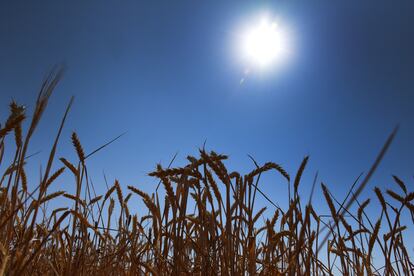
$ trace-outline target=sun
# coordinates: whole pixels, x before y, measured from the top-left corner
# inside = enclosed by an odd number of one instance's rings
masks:
[[[257,24],[246,29],[243,34],[241,44],[244,57],[253,65],[261,67],[267,67],[281,62],[286,59],[289,51],[288,43],[286,34],[279,26],[276,22],[268,20],[267,18],[262,18]]]

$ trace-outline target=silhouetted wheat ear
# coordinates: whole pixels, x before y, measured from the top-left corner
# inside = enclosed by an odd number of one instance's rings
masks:
[[[82,147],[78,137],[75,131],[74,133],[73,131],[72,136],[72,142],[74,147],[75,147],[79,160],[83,163],[85,159],[85,156],[84,151]]]
[[[123,206],[124,202],[124,199],[122,191],[119,184],[118,180],[115,180],[115,182],[114,186],[116,190],[118,199],[120,205]]]
[[[295,177],[294,184],[294,190],[297,191],[300,181],[301,178],[306,166],[309,159],[309,156],[306,156],[303,160],[299,168]]]

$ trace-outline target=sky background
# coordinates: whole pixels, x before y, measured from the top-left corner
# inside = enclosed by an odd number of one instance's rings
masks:
[[[71,145],[70,134],[76,130],[87,153],[126,130],[125,136],[89,160],[88,165],[98,193],[107,191],[103,180],[103,171],[111,183],[116,177],[123,186],[134,184],[148,192],[154,191],[156,181],[146,176],[160,161],[165,167],[177,151],[178,155],[174,165],[183,165],[188,154],[196,155],[206,139],[206,148],[230,155],[229,168],[247,173],[255,167],[246,154],[250,154],[261,164],[267,161],[277,162],[293,175],[305,155],[311,155],[301,188],[303,196],[308,196],[314,174],[318,171],[320,178],[340,200],[356,177],[369,168],[387,137],[396,125],[400,123],[400,131],[379,169],[362,196],[372,196],[375,185],[385,188],[395,187],[390,174],[397,174],[413,188],[414,134],[414,30],[414,1],[400,1],[398,5],[389,1],[164,1],[66,1],[0,1],[0,117],[3,122],[8,114],[7,105],[12,99],[27,105],[30,115],[42,80],[54,64],[64,62],[68,69],[53,96],[28,152],[42,151],[30,160],[31,174],[38,176],[39,166],[44,166],[65,107],[73,94],[75,101],[64,130],[57,155],[76,161],[76,155]],[[246,22],[263,13],[269,14],[290,32],[293,41],[292,56],[284,66],[264,72],[253,70],[244,83],[240,85],[246,65],[241,61],[237,49],[238,31]],[[286,185],[280,176],[270,173],[262,189],[276,202],[286,206]],[[74,192],[75,187],[66,174],[61,180],[60,187]],[[322,196],[318,185],[315,202],[320,202]]]

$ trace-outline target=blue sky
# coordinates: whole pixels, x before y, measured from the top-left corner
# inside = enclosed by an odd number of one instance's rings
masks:
[[[70,1],[63,3],[56,1],[1,1],[0,6],[0,115],[3,121],[7,114],[6,106],[12,98],[28,106],[31,111],[42,79],[54,64],[64,62],[67,66],[66,74],[53,96],[31,147],[30,152],[42,151],[30,161],[35,176],[47,156],[66,104],[71,96],[75,95],[75,102],[63,134],[58,155],[76,159],[70,143],[70,132],[76,130],[87,153],[119,134],[128,131],[124,137],[89,160],[88,164],[98,190],[104,193],[103,170],[111,182],[117,177],[123,186],[134,184],[149,192],[153,191],[155,182],[146,176],[159,161],[166,166],[174,154],[178,151],[177,166],[184,164],[186,155],[195,155],[206,139],[207,148],[230,155],[229,167],[246,173],[254,167],[246,154],[251,154],[260,163],[272,161],[282,164],[291,174],[295,173],[303,157],[310,154],[310,161],[301,192],[307,197],[314,173],[318,171],[321,178],[338,198],[342,197],[359,173],[368,170],[389,133],[399,123],[400,129],[397,138],[363,196],[372,196],[374,184],[384,188],[395,187],[390,174],[397,174],[412,187],[414,152],[414,75],[414,19],[412,15],[414,1],[402,1],[397,5],[388,1],[164,1]],[[263,12],[270,14],[289,30],[294,39],[293,58],[280,69],[263,72],[253,70],[242,86],[240,82],[245,66],[238,57],[235,45],[238,27]],[[281,177],[271,175],[262,189],[278,203],[286,201]],[[63,181],[62,186],[68,190],[74,189],[73,183]]]

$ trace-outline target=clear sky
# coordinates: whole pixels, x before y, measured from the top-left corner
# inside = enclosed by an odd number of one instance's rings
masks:
[[[88,164],[99,192],[104,190],[102,171],[106,173],[110,181],[117,177],[123,186],[134,184],[149,192],[154,190],[154,181],[145,176],[160,161],[165,167],[175,153],[180,152],[175,165],[182,165],[187,154],[195,155],[206,139],[207,148],[230,155],[229,168],[247,172],[254,167],[246,154],[251,154],[260,163],[272,161],[282,164],[291,174],[295,173],[303,157],[310,153],[310,161],[302,188],[306,196],[316,170],[335,196],[341,198],[359,173],[368,170],[389,133],[400,123],[398,136],[363,196],[373,195],[372,189],[375,184],[383,188],[394,186],[390,174],[396,174],[413,186],[414,138],[414,1],[400,1],[398,5],[391,1],[368,1],[143,1],[1,1],[0,8],[0,115],[3,122],[7,114],[7,104],[13,99],[25,104],[31,112],[42,79],[54,64],[64,62],[67,66],[66,74],[53,96],[29,152],[43,151],[31,160],[35,174],[47,155],[66,104],[71,96],[75,95],[75,102],[63,134],[58,155],[76,158],[70,143],[70,132],[76,130],[87,153],[121,133],[128,131],[125,136],[89,160]],[[277,70],[259,71],[254,69],[244,83],[240,85],[246,65],[241,62],[236,49],[237,31],[246,21],[264,12],[270,14],[291,33],[293,52],[291,59]],[[282,178],[272,175],[262,189],[273,199],[283,203],[287,196],[282,190]],[[73,184],[61,183],[66,190],[74,189]]]

